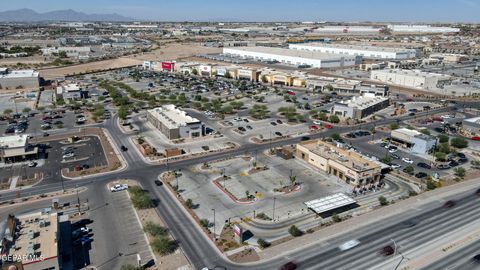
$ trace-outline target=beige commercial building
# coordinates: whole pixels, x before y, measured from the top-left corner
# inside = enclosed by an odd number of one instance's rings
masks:
[[[330,143],[319,140],[311,140],[297,144],[296,149],[296,156],[308,163],[329,174],[334,175],[348,183],[354,185],[365,185],[379,180],[381,175],[381,166],[367,159],[358,153],[344,149]]]
[[[61,269],[61,260],[59,254],[59,235],[57,214],[46,211],[33,213],[20,216],[9,215],[7,219],[1,223],[0,234],[2,234],[1,247],[1,251],[4,256],[4,265],[12,266],[13,265],[17,267],[11,269],[38,270],[42,270],[46,269],[53,270],[57,270]]]
[[[205,127],[203,123],[199,120],[195,118],[190,116],[184,111],[178,109],[172,104],[164,105],[160,107],[152,109],[147,111],[147,120],[152,124],[169,139],[191,138],[200,137],[205,135]]]

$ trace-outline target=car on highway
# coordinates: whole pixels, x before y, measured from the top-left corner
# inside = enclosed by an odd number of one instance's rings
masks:
[[[406,157],[402,158],[402,161],[409,164],[413,164],[413,160],[410,159]]]
[[[391,245],[389,245],[382,247],[382,249],[378,252],[382,255],[385,256],[389,256],[393,254],[394,254],[395,250]]]
[[[163,184],[163,182],[159,180],[156,180],[154,181],[155,185],[160,186],[164,185]]]
[[[361,242],[355,239],[353,240],[351,240],[346,242],[339,246],[339,248],[341,251],[345,251],[353,248],[359,245],[360,243]]]
[[[475,263],[480,264],[480,254],[478,254],[473,257],[472,258],[472,259]]]
[[[283,122],[279,119],[277,119],[276,122],[278,124],[283,124]]]
[[[431,169],[432,167],[432,166],[428,164],[423,162],[420,162],[416,164],[418,165],[416,166],[427,169]]]
[[[455,206],[456,204],[456,202],[452,200],[447,200],[449,201],[445,202],[443,206],[446,208],[451,208]]]
[[[276,126],[277,124],[278,123],[271,121],[273,122],[270,122],[271,125]]]
[[[128,148],[126,146],[122,145],[121,148],[122,151],[124,152],[128,150]]]
[[[276,133],[275,131],[275,135],[279,136],[283,136],[283,134],[282,133],[277,131]]]
[[[128,189],[128,185],[126,184],[117,184],[115,185],[110,188],[111,192],[116,192]]]
[[[293,270],[297,269],[297,265],[293,262],[289,262],[285,264],[280,267],[280,270]]]
[[[307,136],[303,136],[302,138],[301,136],[301,141],[306,141],[311,139],[311,138]]]

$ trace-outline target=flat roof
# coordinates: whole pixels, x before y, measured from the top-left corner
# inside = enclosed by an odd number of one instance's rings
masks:
[[[416,69],[411,70],[405,69],[385,69],[381,70],[372,70],[371,73],[388,73],[404,75],[411,76],[419,76],[428,77],[426,76],[445,78],[450,78],[450,76],[442,74],[436,73],[426,72],[419,70],[414,70]]]
[[[388,100],[388,98],[384,97],[375,96],[374,94],[364,94],[364,95],[357,97],[355,97],[355,96],[350,99],[346,101],[342,101],[335,103],[338,104],[345,105],[349,107],[355,107],[360,109],[364,109],[384,101]]]
[[[39,77],[39,72],[38,72],[34,70],[8,70],[8,72],[4,74],[0,74],[0,78],[15,78],[34,77]]]
[[[470,118],[462,120],[465,122],[471,123],[480,124],[480,117],[473,117],[475,118]]]
[[[23,134],[19,135],[15,135],[0,137],[0,148],[12,148],[25,147],[27,143],[28,139],[28,135],[26,134]]]
[[[372,161],[368,160],[361,154],[338,147],[335,145],[319,140],[311,140],[309,141],[301,142],[297,145],[303,146],[311,152],[324,158],[332,160],[339,163],[348,168],[356,172],[360,172],[376,168],[380,168],[380,166]]]
[[[167,104],[169,105],[164,105],[160,107],[149,110],[147,111],[150,113],[157,119],[163,123],[166,126],[171,129],[193,123],[199,123],[200,121],[196,118],[189,116],[186,112],[176,108],[176,106],[172,104]]]
[[[323,213],[327,211],[335,209],[352,204],[356,203],[356,201],[345,194],[343,193],[337,193],[326,197],[305,202],[304,203],[307,207],[311,209],[318,214]]]
[[[277,55],[302,58],[324,60],[337,60],[343,58],[355,58],[355,56],[348,55],[344,55],[325,53],[314,51],[305,51],[293,49],[289,49],[269,47],[254,46],[252,47],[228,47],[224,48],[224,54],[226,49],[242,52],[248,52],[261,53],[271,55]]]
[[[38,212],[36,213],[28,214],[16,217],[21,225],[19,234],[15,239],[15,250],[10,252],[10,253],[26,255],[36,253],[38,253],[45,258],[50,258],[58,256],[57,232],[58,228],[57,213],[48,213]]]
[[[359,50],[377,52],[381,51],[382,52],[417,52],[413,49],[386,47],[367,45],[359,45],[341,44],[337,44],[323,43],[311,42],[313,43],[293,44],[292,43],[292,47],[297,46],[315,47],[324,48],[337,48],[342,49]]]

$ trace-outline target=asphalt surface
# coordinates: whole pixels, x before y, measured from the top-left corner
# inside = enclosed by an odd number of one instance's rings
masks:
[[[101,176],[95,176],[79,181],[65,181],[65,187],[88,186],[89,192],[103,189],[107,182],[120,178],[137,179],[155,197],[161,201],[156,208],[157,212],[165,222],[195,268],[222,266],[227,269],[275,269],[286,262],[291,260],[298,261],[301,269],[366,269],[379,263],[385,259],[377,254],[378,249],[389,242],[392,237],[399,243],[402,249],[411,248],[413,244],[423,243],[441,236],[446,230],[451,230],[480,217],[480,211],[478,199],[471,196],[459,201],[455,209],[445,209],[437,204],[422,206],[422,209],[412,209],[406,213],[378,223],[375,228],[368,228],[358,229],[355,233],[321,243],[314,247],[305,247],[293,251],[288,255],[255,264],[250,264],[243,266],[236,264],[224,259],[206,236],[171,196],[165,188],[154,186],[153,182],[159,174],[167,169],[167,165],[146,165],[134,150],[121,153],[128,164],[127,168],[121,171]],[[293,138],[264,145],[246,144],[234,151],[212,155],[195,159],[184,160],[169,164],[169,169],[177,169],[187,166],[247,152],[267,149],[272,146],[278,146],[298,143],[301,138]],[[6,192],[1,195],[0,200],[9,200],[14,198],[60,190],[62,186],[60,177],[54,182],[38,186],[19,192]],[[133,150],[131,142],[117,127],[114,118],[106,122],[105,127],[110,133],[117,146],[124,145]],[[359,239],[362,244],[358,248],[342,253],[335,246],[350,238]],[[313,139],[329,136],[333,133],[342,133],[352,129],[351,127],[339,127],[309,136]],[[413,213],[421,222],[412,228],[405,228],[402,222],[409,218]],[[363,129],[368,129],[374,126],[388,124],[398,120],[384,119],[368,124],[361,125]],[[98,200],[105,200],[102,194],[95,192],[87,196]],[[116,236],[104,237],[112,249],[118,249],[115,242],[108,242]],[[438,110],[431,110],[428,114],[448,111],[452,108],[443,108]],[[416,116],[405,116],[397,119],[400,121],[424,114],[419,112]]]

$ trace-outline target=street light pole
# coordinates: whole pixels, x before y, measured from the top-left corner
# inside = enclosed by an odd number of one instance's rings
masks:
[[[396,270],[400,265],[404,259],[405,258],[403,254],[399,252],[398,252],[401,256],[401,260],[399,262],[395,267],[394,270]],[[393,257],[395,257],[397,252],[397,245],[394,239],[391,239],[392,243],[393,241],[394,247],[394,253]]]
[[[273,208],[272,219],[275,220],[275,205],[276,199],[277,198],[273,197]]]
[[[216,240],[216,223],[215,214],[215,210],[214,208],[212,209],[213,213],[213,238],[215,242]]]

